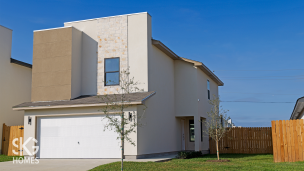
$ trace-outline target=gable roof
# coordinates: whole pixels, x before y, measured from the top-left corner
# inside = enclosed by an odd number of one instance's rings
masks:
[[[114,99],[112,100],[119,99],[119,98],[117,94],[110,94],[112,95],[107,95],[87,96],[81,96],[77,98],[69,100],[54,101],[38,102],[27,102],[17,105],[13,107],[13,110],[28,110],[39,109],[60,108],[83,107],[104,106],[106,106],[109,101],[109,99]],[[145,100],[146,100],[155,94],[157,93],[153,91],[151,92],[141,92],[135,93],[125,94],[125,99],[128,99],[127,100],[126,104],[130,104],[139,105],[144,104]],[[119,104],[119,100],[117,103]]]
[[[298,99],[297,100],[295,106],[291,115],[290,119],[297,119],[298,115],[303,111],[304,107],[304,96]]]
[[[198,67],[200,69],[214,81],[220,86],[223,86],[224,84],[212,71],[201,62],[196,61],[189,59],[181,57],[177,55],[160,41],[158,40],[152,39],[152,44],[167,55],[174,60],[179,60],[187,62],[194,64],[194,66]]]

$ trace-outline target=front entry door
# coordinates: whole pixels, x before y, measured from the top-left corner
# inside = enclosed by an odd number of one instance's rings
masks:
[[[182,150],[185,150],[185,137],[184,124],[184,120],[181,120],[182,134]]]

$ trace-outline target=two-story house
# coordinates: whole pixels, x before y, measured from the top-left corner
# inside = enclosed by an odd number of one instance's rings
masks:
[[[2,140],[3,128],[3,124],[10,126],[19,125],[23,125],[24,112],[20,111],[13,111],[12,107],[17,104],[26,101],[30,101],[31,97],[31,87],[32,65],[20,61],[12,58],[11,59],[12,40],[12,30],[0,25],[0,133],[1,137],[0,146],[0,155],[3,148]]]
[[[178,56],[160,41],[152,38],[151,16],[147,12],[63,23],[65,27],[34,31],[32,91],[32,101],[15,106],[13,110],[24,110],[25,139],[32,136],[38,140],[37,144],[40,148],[37,157],[44,158],[120,158],[120,141],[116,139],[118,135],[110,130],[103,132],[103,113],[100,109],[106,104],[95,97],[112,94],[121,87],[118,82],[120,71],[130,68],[131,77],[140,82],[139,88],[143,89],[145,92],[130,94],[133,105],[126,110],[139,115],[143,112],[144,104],[148,107],[145,112],[144,126],[138,127],[136,133],[131,135],[131,139],[135,141],[136,147],[126,142],[125,147],[125,158],[142,158],[152,156],[175,153],[182,150],[193,150],[207,153],[209,148],[209,141],[207,136],[202,133],[204,126],[201,121],[207,118],[207,111],[211,110],[208,101],[214,95],[218,96],[218,86],[223,86],[223,82],[201,62],[195,61]],[[32,140],[28,145],[30,150],[35,144]],[[114,80],[114,84],[106,84],[109,79]]]

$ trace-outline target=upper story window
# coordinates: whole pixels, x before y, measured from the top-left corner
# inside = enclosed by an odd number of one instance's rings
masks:
[[[208,79],[207,82],[207,86],[208,96],[209,101],[210,99],[210,83]]]
[[[105,59],[105,77],[105,86],[119,85],[120,75],[120,70],[119,72],[120,67],[120,63],[119,58],[107,58],[109,59]]]

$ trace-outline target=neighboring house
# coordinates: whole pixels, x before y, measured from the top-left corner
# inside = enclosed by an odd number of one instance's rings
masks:
[[[115,85],[107,85],[104,81],[113,80],[118,83],[119,77],[119,71],[129,68],[131,76],[142,84],[138,86],[146,92],[130,94],[133,106],[125,110],[134,115],[143,113],[144,104],[148,107],[143,121],[144,127],[137,127],[137,132],[131,135],[132,140],[137,144],[133,146],[129,143],[125,144],[125,158],[139,158],[167,154],[174,154],[178,151],[185,150],[193,150],[208,153],[209,147],[209,138],[201,132],[204,126],[200,120],[207,119],[207,113],[211,108],[207,101],[214,95],[218,96],[218,86],[223,86],[223,82],[208,69],[203,63],[180,57],[161,42],[152,38],[151,16],[147,13],[139,13],[135,14],[124,15],[64,23],[64,27],[58,28],[34,31],[32,101],[15,106],[13,110],[25,110],[25,116],[25,140],[29,137],[36,137],[40,149],[36,156],[42,158],[120,158],[120,141],[115,138],[119,135],[112,131],[103,132],[103,126],[104,122],[102,108],[106,104],[96,96],[115,93],[120,88],[119,84]],[[35,144],[32,140],[27,146],[32,152]]]
[[[294,109],[291,115],[290,120],[300,119],[304,119],[304,97],[300,97],[302,98],[297,99]]]
[[[9,126],[19,125],[23,125],[24,112],[17,111],[13,111],[12,108],[15,105],[31,99],[31,87],[32,67],[31,65],[11,58],[12,38],[12,30],[7,28],[0,25],[0,86],[0,134],[2,138],[3,123]],[[0,146],[0,155],[2,148],[2,139],[1,137]]]

